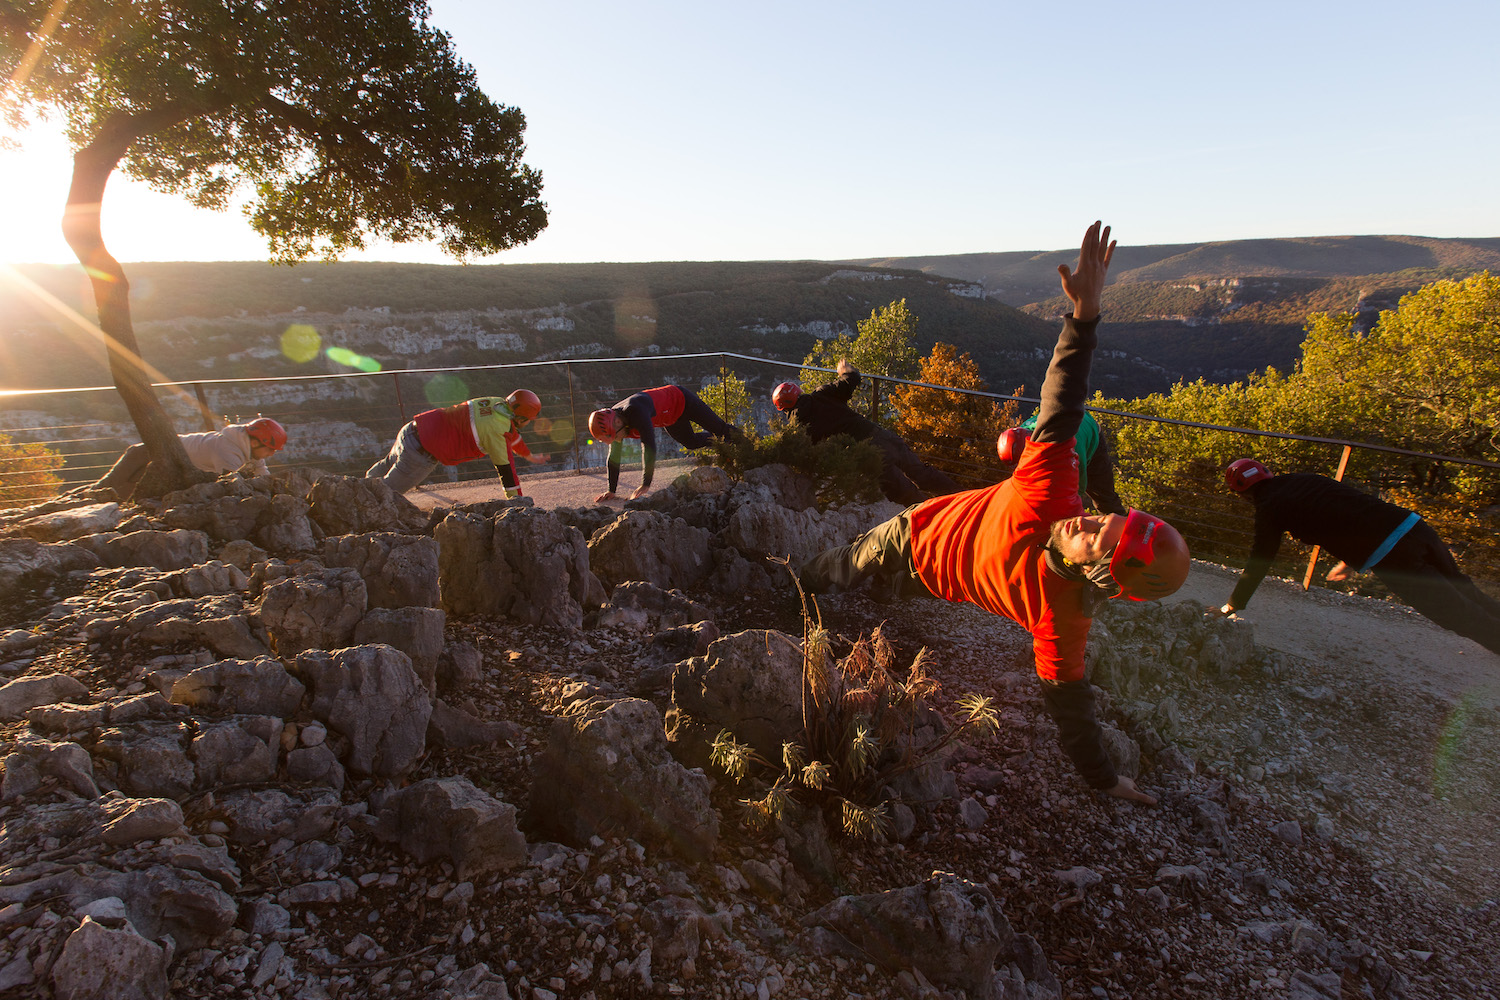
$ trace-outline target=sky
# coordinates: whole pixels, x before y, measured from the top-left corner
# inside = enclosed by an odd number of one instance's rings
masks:
[[[1072,247],[1086,223],[1102,217],[1121,241],[1138,245],[1271,237],[1373,234],[1469,237],[1500,236],[1494,164],[1500,160],[1500,65],[1491,48],[1500,30],[1500,6],[1486,0],[1410,2],[1096,3],[762,1],[753,5],[655,0],[431,0],[432,23],[446,31],[490,98],[526,113],[526,162],[542,171],[551,224],[532,242],[479,263],[683,260],[844,259]],[[104,236],[121,261],[266,259],[266,246],[237,211],[206,213],[116,174],[105,193]],[[61,134],[41,125],[19,135],[20,151],[0,152],[0,189],[7,193],[0,262],[72,262],[58,228],[72,163]],[[347,259],[449,262],[433,245],[382,244]]]

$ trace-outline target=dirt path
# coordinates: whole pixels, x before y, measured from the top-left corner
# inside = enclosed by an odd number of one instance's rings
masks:
[[[1289,581],[1268,577],[1257,590],[1252,603],[1239,614],[1253,624],[1257,644],[1316,662],[1338,662],[1364,666],[1391,682],[1410,685],[1452,705],[1465,698],[1493,709],[1500,707],[1500,657],[1474,642],[1439,627],[1405,606],[1394,602],[1343,594],[1315,586],[1305,594],[1299,585]],[[1170,601],[1194,600],[1213,608],[1228,599],[1238,577],[1238,570],[1196,561],[1187,583]]]

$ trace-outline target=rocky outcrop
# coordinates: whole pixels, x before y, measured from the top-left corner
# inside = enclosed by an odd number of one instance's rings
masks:
[[[349,770],[359,775],[392,776],[403,773],[422,753],[432,706],[425,688],[405,653],[386,645],[367,645],[338,650],[310,650],[296,657],[295,670],[310,689],[312,715],[348,741],[349,750],[342,760]]]
[[[353,569],[333,569],[314,574],[295,576],[280,580],[266,587],[261,599],[260,616],[277,654],[287,659],[306,649],[334,649],[351,644],[356,626],[365,615],[367,604],[365,582]]]
[[[589,552],[582,535],[549,512],[528,508],[511,508],[489,519],[466,513],[451,514],[434,529],[441,548],[440,565],[442,606],[451,614],[503,615],[531,623],[580,628],[585,607],[592,608],[603,602],[604,590],[590,568]]]
[[[213,713],[227,712],[243,714],[288,717],[296,712],[305,693],[304,685],[288,673],[281,662],[270,657],[260,657],[253,660],[228,659],[195,669],[176,681],[171,688],[170,701],[193,709]]]
[[[427,516],[402,496],[395,494],[382,480],[341,476],[324,476],[313,485],[307,496],[310,506],[309,514],[327,536],[384,532],[414,533],[426,530]]]
[[[438,607],[440,600],[438,542],[432,537],[385,532],[325,538],[322,548],[322,562],[329,567],[348,567],[356,570],[365,581],[369,606],[375,608]]]
[[[709,856],[718,840],[719,819],[709,800],[710,780],[700,771],[689,771],[670,756],[663,733],[661,713],[650,702],[639,699],[587,699],[576,702],[552,723],[547,746],[535,764],[527,826],[577,845],[611,831],[648,844],[667,844],[684,857],[702,859]]]
[[[709,646],[707,654],[679,663],[671,681],[671,706],[666,714],[667,737],[673,744],[673,753],[697,767],[707,764],[707,747],[720,729],[729,729],[740,742],[751,744],[766,760],[781,760],[783,741],[802,731],[801,697],[802,659],[800,639],[772,630],[748,630],[718,639]]]
[[[683,521],[655,511],[631,510],[599,531],[588,543],[590,564],[602,583],[609,588],[628,581],[645,581],[663,589],[689,587],[699,582],[709,570],[710,533]]]
[[[101,564],[99,557],[87,549],[73,544],[45,544],[30,539],[8,538],[0,540],[0,600],[11,600],[21,589],[54,579],[66,573],[92,568]]]
[[[814,508],[798,511],[774,502],[744,502],[731,513],[723,535],[725,542],[747,555],[780,557],[793,557],[795,565],[825,549],[850,542],[858,534],[901,512],[901,506],[889,502],[833,508],[823,512]]]
[[[119,503],[108,502],[71,508],[21,520],[13,527],[20,533],[39,542],[59,542],[97,533],[113,531],[125,519]]]
[[[419,781],[389,797],[382,808],[374,832],[384,840],[394,842],[420,862],[443,860],[452,862],[461,881],[490,872],[509,870],[526,860],[526,840],[516,825],[516,808],[483,792],[464,777],[452,777]]]

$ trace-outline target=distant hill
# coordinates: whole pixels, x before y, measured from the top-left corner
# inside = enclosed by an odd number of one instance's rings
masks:
[[[1394,308],[1402,295],[1434,280],[1462,277],[1480,270],[1500,271],[1500,238],[1444,239],[1410,236],[1344,236],[1231,241],[1118,248],[1104,305],[1108,322],[1102,346],[1119,350],[1176,378],[1230,382],[1272,365],[1286,371],[1298,359],[1306,317],[1312,312],[1353,312],[1361,328],[1369,329],[1381,310]],[[1074,261],[1076,250],[1039,253],[1006,253],[870,259],[851,263],[909,269],[976,282],[987,295],[1042,318],[1054,318],[1068,307],[1058,290],[1056,266]]]

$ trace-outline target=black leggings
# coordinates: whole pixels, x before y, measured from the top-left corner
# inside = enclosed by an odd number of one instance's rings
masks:
[[[1444,628],[1471,639],[1494,652],[1500,653],[1500,603],[1482,592],[1458,567],[1449,549],[1425,521],[1419,521],[1373,569],[1374,574],[1412,608]]]
[[[960,488],[947,474],[924,463],[898,435],[885,428],[877,427],[870,440],[882,451],[883,459],[880,486],[885,496],[892,501],[909,505],[923,501],[930,495],[935,496],[958,492]]]
[[[666,433],[686,449],[697,449],[708,447],[715,438],[730,439],[738,437],[740,432],[721,418],[691,390],[681,388],[684,398],[684,408],[682,416],[675,422],[663,428]],[[705,430],[695,432],[692,426],[695,422]]]

